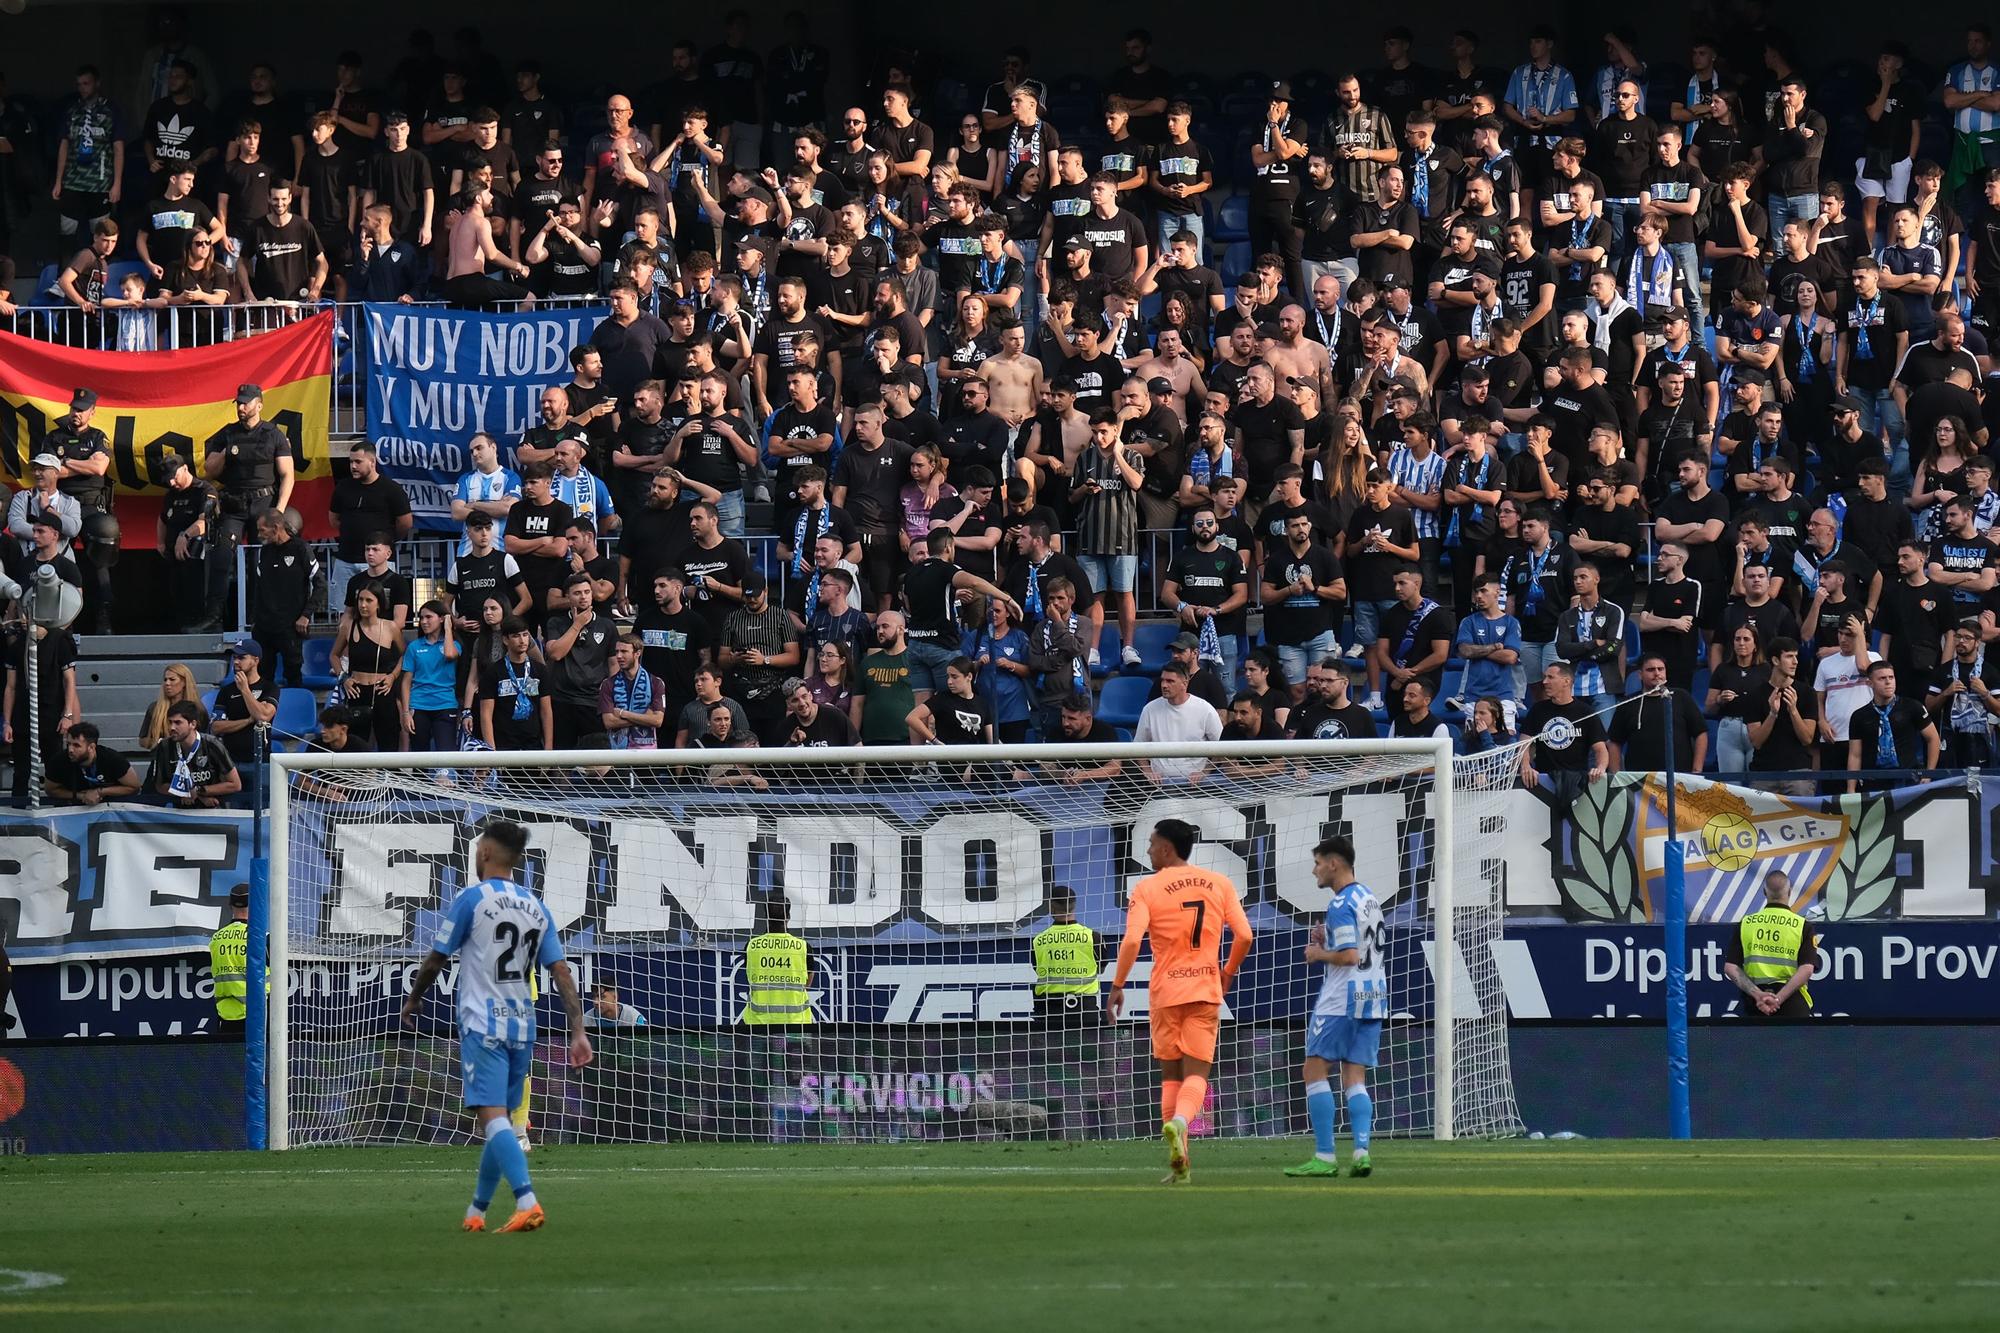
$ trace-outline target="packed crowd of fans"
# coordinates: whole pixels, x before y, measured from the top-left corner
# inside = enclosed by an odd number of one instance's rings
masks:
[[[1228,98],[1158,68],[1136,29],[1082,134],[1060,132],[1024,48],[960,111],[892,69],[869,106],[828,101],[826,57],[796,17],[767,61],[734,15],[715,49],[679,41],[660,85],[604,99],[601,132],[581,137],[524,60],[504,100],[483,54],[433,61],[436,87],[374,91],[352,52],[310,114],[261,65],[222,115],[204,110],[208,72],[184,56],[162,62],[160,100],[130,129],[87,68],[62,119],[52,194],[80,248],[59,272],[58,293],[125,347],[189,302],[441,299],[474,309],[591,298],[610,307],[521,440],[476,439],[452,515],[464,527],[441,598],[419,604],[392,559],[411,507],[364,443],[334,493],[339,542],[327,572],[340,688],[324,734],[336,748],[714,747],[1008,741],[1454,735],[1469,750],[1531,736],[1522,775],[1570,789],[1621,764],[1770,774],[1984,765],[2000,715],[1994,552],[1987,339],[2000,293],[2000,83],[1985,27],[1965,33],[1965,60],[1921,83],[1900,43],[1817,83],[1770,28],[1695,41],[1685,68],[1663,82],[1621,30],[1604,35],[1602,65],[1573,72],[1541,29],[1512,73],[1484,66],[1476,34],[1454,33],[1439,69],[1418,67],[1408,30],[1388,31],[1377,70],[1266,83]],[[257,716],[266,675],[295,670],[319,597],[319,563],[288,528],[289,465],[248,384],[226,445],[175,469],[158,540],[210,628],[224,623],[234,544],[261,543],[232,721]],[[24,560],[54,559],[108,497],[83,389],[9,517]],[[127,139],[154,170],[125,286],[108,288]],[[213,797],[237,735],[179,698],[162,743],[211,754]],[[1142,604],[1178,621],[1163,664],[1140,650]],[[1141,708],[1123,703],[1133,676],[1156,677]]]

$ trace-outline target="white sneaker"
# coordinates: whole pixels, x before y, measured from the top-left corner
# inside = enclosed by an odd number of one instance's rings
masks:
[[[1346,660],[1357,662],[1363,661],[1365,657],[1365,651],[1363,646],[1358,643],[1347,649],[1343,655]]]
[[[1087,665],[1094,670],[1098,668],[1102,665],[1099,649],[1093,648],[1088,652]]]
[[[1124,666],[1131,667],[1140,665],[1142,660],[1141,655],[1135,647],[1128,645],[1122,650],[1122,661]]]
[[[1381,710],[1385,708],[1383,696],[1378,693],[1371,693],[1364,702],[1363,707],[1370,711]]]

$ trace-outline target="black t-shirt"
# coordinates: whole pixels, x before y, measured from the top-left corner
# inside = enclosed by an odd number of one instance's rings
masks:
[[[984,744],[988,741],[986,730],[994,722],[994,708],[990,697],[976,692],[971,698],[962,698],[947,691],[931,693],[928,700],[934,730],[939,743],[946,746]]]
[[[336,146],[334,153],[323,154],[315,147],[309,147],[300,169],[298,184],[306,194],[300,209],[312,225],[321,230],[345,233],[348,223],[348,191],[356,185],[356,160],[351,151]]]
[[[1896,753],[1897,768],[1922,768],[1926,766],[1926,750],[1922,737],[1924,731],[1933,725],[1924,706],[1914,700],[1899,695],[1887,706],[1888,722]],[[1860,742],[1860,768],[1868,770],[1886,767],[1878,759],[1878,744],[1883,718],[1883,709],[1871,700],[1854,711],[1849,724],[1850,740]]]
[[[758,442],[753,430],[741,415],[726,412],[712,415],[704,413],[699,416],[700,426],[682,438],[677,468],[688,478],[728,493],[741,491],[743,484],[743,464],[733,442],[713,427],[718,421],[731,428],[741,440],[755,447]]]
[[[1724,532],[1716,541],[1681,542],[1690,552],[1687,567],[1688,576],[1711,586],[1711,592],[1722,578],[1728,546],[1729,506],[1720,492],[1710,489],[1699,500],[1689,497],[1684,491],[1676,490],[1660,502],[1657,511],[1658,518],[1675,525],[1722,520]]]
[[[552,499],[547,503],[538,505],[523,498],[510,511],[508,521],[510,535],[526,538],[561,537],[575,518],[571,507],[563,501]],[[565,556],[523,555],[516,558],[523,578],[533,592],[538,606],[543,600],[543,593],[561,585],[570,567]]]
[[[1499,288],[1501,304],[1508,317],[1518,323],[1524,320],[1539,302],[1543,288],[1556,286],[1557,278],[1553,263],[1539,251],[1523,259],[1509,257],[1502,261]],[[1531,353],[1544,354],[1553,346],[1559,323],[1557,313],[1552,306],[1548,315],[1523,333],[1521,348]]]
[[[608,616],[593,610],[565,657],[549,663],[555,699],[565,704],[595,707],[599,688],[609,673],[609,660],[617,639],[617,627]],[[577,618],[571,611],[551,613],[545,631],[545,642],[552,642],[564,636]]]
[[[1752,771],[1803,771],[1813,767],[1816,746],[1798,739],[1793,722],[1797,718],[1811,725],[1817,723],[1819,716],[1817,695],[1810,680],[1797,680],[1792,684],[1796,702],[1779,705],[1779,714],[1765,742],[1754,750],[1750,766]],[[1748,722],[1760,722],[1769,717],[1773,705],[1777,703],[1778,687],[1768,678],[1751,692],[1751,706],[1744,714]]]
[[[1667,767],[1667,736],[1671,732],[1675,770],[1685,773],[1692,769],[1694,740],[1705,732],[1705,724],[1698,704],[1684,689],[1675,689],[1667,702],[1656,698],[1644,698],[1634,704],[1619,707],[1613,715],[1607,738],[1622,747],[1621,768],[1650,773]]]
[[[1509,611],[1519,622],[1524,643],[1551,644],[1555,639],[1561,612],[1569,606],[1575,557],[1569,550],[1552,540],[1540,555],[1524,547],[1510,558],[1500,573]]]
[[[1695,627],[1689,630],[1655,630],[1642,633],[1642,650],[1646,653],[1657,653],[1666,660],[1670,676],[1675,684],[1686,687],[1691,681],[1700,629],[1704,624],[1706,589],[1700,581],[1690,576],[1674,581],[1657,579],[1649,586],[1645,610],[1664,621],[1690,616]]]
[[[540,700],[552,697],[551,669],[531,656],[526,662],[518,665],[507,659],[480,672],[479,699],[492,702],[492,727],[494,746],[500,750],[534,750],[542,748]]]
[[[1286,544],[1268,556],[1263,575],[1265,584],[1283,590],[1307,575],[1313,587],[1265,604],[1265,636],[1268,643],[1290,646],[1302,645],[1334,629],[1341,604],[1325,600],[1319,592],[1344,576],[1340,561],[1323,547],[1309,544],[1304,555],[1295,555]]]
[[[1447,645],[1446,658],[1449,659],[1456,628],[1452,614],[1447,608],[1433,604],[1412,631],[1411,623],[1417,613],[1399,603],[1381,614],[1377,638],[1387,641],[1389,658],[1395,665],[1406,668],[1428,656],[1433,643],[1441,641]],[[1421,677],[1435,686],[1441,683],[1443,665],[1442,661],[1436,668]]]
[[[967,467],[976,464],[985,466],[997,476],[1005,474],[1004,459],[1014,434],[1002,418],[990,411],[983,411],[976,415],[963,414],[953,417],[944,424],[943,453],[954,475],[962,475]]]
[[[624,512],[618,554],[630,562],[627,588],[641,600],[651,595],[653,578],[661,568],[676,564],[693,541],[689,523],[693,506],[681,502],[665,508],[656,508],[649,501]]]
[[[212,716],[219,720],[246,721],[251,717],[248,704],[233,677],[217,691]],[[218,736],[227,752],[236,763],[254,762],[256,758],[256,732],[254,727],[247,727]],[[280,688],[276,681],[261,675],[252,688],[257,700],[275,707],[280,698]]]
[[[148,205],[141,221],[141,229],[148,237],[148,252],[153,262],[165,267],[179,262],[187,252],[188,243],[197,233],[206,233],[213,224],[215,214],[199,198],[189,195],[176,200],[157,198]]]
[[[739,605],[737,601],[714,592],[704,585],[710,576],[727,586],[740,588],[745,574],[752,567],[745,547],[733,538],[723,537],[715,547],[690,546],[683,554],[682,565],[688,576],[688,601],[718,635],[724,619]]]
[[[1528,710],[1521,727],[1521,735],[1534,738],[1531,762],[1536,769],[1545,773],[1586,773],[1592,765],[1592,747],[1606,738],[1593,699],[1574,698],[1567,704],[1558,704],[1548,699],[1541,700]]]
[[[109,746],[99,746],[94,760],[86,766],[71,759],[66,749],[52,755],[47,766],[47,776],[52,783],[73,792],[101,790],[121,783],[131,771],[131,764],[121,753]]]
[[[1406,199],[1390,207],[1371,202],[1358,205],[1351,215],[1352,231],[1359,232],[1394,231],[1414,238],[1420,234],[1421,220],[1414,206]],[[1394,276],[1409,285],[1414,277],[1412,251],[1385,245],[1355,248],[1361,276],[1379,287],[1385,279]]]
[[[669,613],[656,604],[639,610],[634,618],[633,631],[642,639],[641,665],[660,681],[668,705],[667,716],[671,718],[694,697],[694,676],[703,652],[712,646],[714,633],[707,621],[685,605],[677,612]]]
[[[990,582],[997,582],[997,548],[982,550],[969,549],[960,543],[955,549],[955,559],[962,568]],[[975,512],[966,518],[959,530],[960,536],[983,537],[989,529],[1000,529],[1003,505],[998,501],[989,501],[984,510]],[[963,510],[970,507],[970,502],[960,495],[940,498],[931,511],[932,522],[949,523]]]
[[[188,167],[204,152],[215,146],[213,119],[205,105],[196,97],[183,106],[169,96],[155,100],[146,113],[143,131],[145,139],[164,172]],[[280,142],[268,120],[263,125],[263,141],[268,144]],[[233,123],[228,127],[232,138],[235,127]]]
[[[365,557],[365,544],[371,535],[386,534],[393,540],[396,535],[396,519],[412,512],[407,494],[398,482],[379,473],[374,481],[364,485],[350,476],[337,479],[331,492],[330,511],[337,524],[338,538],[335,558],[352,563],[361,563]]]
[[[1250,496],[1258,498],[1267,497],[1275,481],[1275,469],[1292,460],[1289,431],[1304,429],[1304,420],[1297,405],[1289,399],[1274,396],[1269,403],[1239,402],[1230,409],[1229,420],[1233,429],[1241,433],[1242,441],[1240,452]]]
[[[845,487],[843,507],[861,530],[878,533],[892,531],[900,520],[900,490],[908,476],[908,463],[913,448],[894,440],[887,440],[880,448],[868,449],[857,444],[843,451],[830,482],[831,487]]]
[[[366,188],[375,192],[377,200],[391,207],[395,234],[414,243],[422,217],[423,193],[434,186],[430,162],[413,147],[397,152],[382,147],[368,160]],[[432,221],[434,229],[441,221],[441,216],[434,206]]]
[[[1386,509],[1380,510],[1364,504],[1350,521],[1346,532],[1345,565],[1348,571],[1348,595],[1351,601],[1386,601],[1394,596],[1392,583],[1394,572],[1403,562],[1400,556],[1369,549],[1371,531],[1379,528],[1388,543],[1406,549],[1417,545],[1414,520],[1408,507],[1392,502]]]
[[[1198,607],[1222,606],[1247,579],[1239,554],[1218,544],[1214,551],[1203,552],[1191,544],[1181,547],[1164,577],[1178,585],[1181,600]],[[1246,626],[1247,602],[1245,606],[1214,617],[1218,634],[1228,636],[1241,634]]]
[[[837,416],[829,403],[821,402],[809,410],[803,410],[789,402],[774,413],[769,426],[769,439],[796,441],[821,436],[835,437],[838,432]],[[797,504],[796,482],[792,479],[799,469],[809,466],[826,467],[827,455],[822,453],[774,457],[772,461],[778,478],[784,489],[784,500],[788,508]]]
[[[1311,740],[1372,739],[1379,734],[1371,712],[1352,701],[1341,708],[1332,708],[1313,698],[1308,702],[1291,710],[1286,720],[1286,734],[1289,739]]]
[[[510,612],[518,600],[518,591],[525,581],[515,557],[496,547],[484,556],[469,552],[455,556],[448,571],[446,587],[453,600],[455,614],[465,618],[477,619],[482,605],[488,596],[498,596]]]
[[[217,738],[204,734],[198,736],[192,752],[184,754],[170,737],[162,739],[151,751],[146,789],[162,793],[172,793],[174,779],[179,763],[185,761],[188,772],[188,788],[195,789],[214,785],[236,769],[235,763]]]

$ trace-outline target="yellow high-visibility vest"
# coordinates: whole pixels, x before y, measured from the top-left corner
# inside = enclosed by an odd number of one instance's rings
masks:
[[[1739,927],[1744,957],[1744,974],[1761,988],[1777,990],[1789,980],[1798,965],[1798,954],[1805,927],[1805,919],[1787,907],[1768,906],[1742,920]],[[1809,987],[1801,986],[1799,993],[1810,1007],[1812,1002]]]
[[[814,1021],[809,1001],[807,947],[802,938],[782,931],[753,936],[745,948],[744,966],[749,995],[741,1020],[749,1025],[810,1024]]]
[[[1095,936],[1092,929],[1079,923],[1064,923],[1047,926],[1033,938],[1033,946],[1036,980],[1034,993],[1038,996],[1072,995],[1093,996],[1099,993],[1099,966],[1095,950]]]
[[[246,1017],[248,924],[241,921],[231,921],[217,930],[211,937],[210,949],[215,1001],[219,1018],[225,1021],[240,1022]]]

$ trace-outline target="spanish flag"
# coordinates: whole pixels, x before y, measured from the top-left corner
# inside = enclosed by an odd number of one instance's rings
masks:
[[[334,313],[328,310],[281,329],[203,348],[144,353],[80,350],[0,332],[0,469],[23,486],[46,431],[65,417],[75,388],[90,388],[99,395],[94,425],[108,436],[123,544],[128,548],[152,548],[162,489],[156,482],[160,458],[169,451],[185,455],[199,477],[211,437],[236,420],[234,401],[239,384],[258,384],[264,391],[263,419],[277,425],[290,439],[296,479],[290,505],[304,517],[306,537],[331,536],[329,422],[334,360]]]

